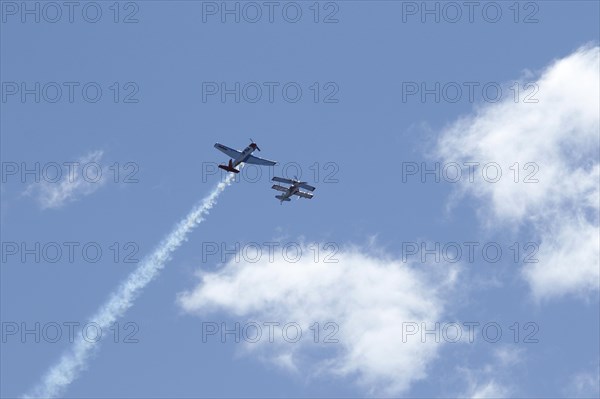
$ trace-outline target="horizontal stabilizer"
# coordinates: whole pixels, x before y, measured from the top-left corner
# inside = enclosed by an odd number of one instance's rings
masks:
[[[291,201],[291,199],[290,198],[286,198],[282,195],[277,195],[274,197],[282,201]]]
[[[218,167],[229,172],[238,173],[240,171],[232,167],[225,165],[219,165]]]

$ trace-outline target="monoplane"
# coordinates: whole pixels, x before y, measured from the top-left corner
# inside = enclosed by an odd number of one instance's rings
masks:
[[[229,172],[239,173],[239,170],[235,168],[242,163],[269,166],[274,166],[277,162],[250,155],[256,150],[260,151],[260,149],[254,141],[250,138],[251,142],[243,151],[239,151],[226,146],[219,143],[215,143],[214,147],[224,153],[231,158],[227,165],[219,165],[219,168],[223,169]]]

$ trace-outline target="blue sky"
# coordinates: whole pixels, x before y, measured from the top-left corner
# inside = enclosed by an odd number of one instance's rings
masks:
[[[423,2],[359,1],[274,3],[273,23],[263,3],[225,3],[232,8],[239,4],[240,21],[229,15],[221,22],[222,2],[158,1],[76,3],[71,23],[66,5],[52,24],[56,9],[41,3],[1,1],[2,315],[1,397],[11,398],[44,392],[44,377],[74,345],[68,341],[66,323],[84,325],[198,202],[213,191],[224,175],[211,173],[215,165],[228,159],[212,147],[216,141],[243,150],[251,136],[263,150],[258,155],[281,162],[273,171],[247,166],[240,180],[225,188],[203,221],[185,231],[186,238],[118,319],[116,344],[110,329],[57,397],[599,397],[598,3],[593,1],[477,2],[471,22],[468,7],[458,2],[461,17],[455,24],[446,3],[426,3],[440,10],[439,21],[425,12]],[[304,337],[297,344],[263,337],[257,344],[208,336],[203,342],[203,326],[255,322],[299,323]],[[465,168],[458,183],[420,179],[421,168],[465,162],[498,163],[503,177],[495,184],[481,179],[481,166],[470,183]],[[432,335],[404,337],[408,323],[477,323],[474,342],[434,342]],[[300,178],[316,186],[315,198],[278,205],[269,177],[300,166]],[[457,242],[464,252],[458,262],[406,255],[412,243],[443,247]],[[58,242],[63,255],[55,262],[21,257],[21,244],[33,248]],[[338,343],[313,343],[311,324],[338,325]],[[21,169],[61,167],[62,179],[37,183]],[[294,264],[277,248],[271,261],[265,253],[265,242],[302,249],[302,258]],[[480,327],[497,322],[504,333],[497,343],[486,342]],[[69,181],[67,162],[89,165],[85,178],[93,180],[96,165],[103,171],[97,183],[86,182],[80,166]],[[479,248],[494,242],[504,251],[500,262],[486,261]],[[240,87],[239,102],[205,90]],[[406,93],[407,88],[439,88],[440,97]],[[96,263],[86,259],[80,248],[101,248],[102,255]],[[57,323],[64,335],[54,343],[42,332]],[[260,243],[264,253],[257,262],[248,262],[251,243]],[[467,260],[464,242],[478,242],[474,260]],[[481,90],[501,87],[502,95],[495,103]],[[22,327],[40,326],[40,343],[33,334],[22,336]],[[455,102],[452,89],[474,87],[472,102],[465,89]],[[64,242],[77,242],[72,262],[67,255]],[[523,255],[533,249],[538,263],[523,263]],[[23,11],[38,4],[41,21]],[[263,14],[255,24],[249,20],[257,4]],[[39,103],[34,94],[21,95],[39,83]],[[136,325],[135,343],[122,342]],[[96,103],[90,97],[99,86],[103,96]],[[290,97],[298,86],[303,93],[296,103]],[[518,261],[513,260],[513,242],[521,249]],[[222,250],[242,250],[240,260]],[[539,182],[523,183],[532,170]],[[537,342],[523,342],[534,328]],[[324,257],[334,248],[336,264]],[[402,174],[416,164],[417,175]],[[52,103],[57,85],[63,95]],[[292,24],[295,10],[301,10],[299,21]],[[256,86],[263,92],[253,103]]]

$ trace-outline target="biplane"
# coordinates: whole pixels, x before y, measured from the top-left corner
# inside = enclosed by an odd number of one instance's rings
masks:
[[[271,188],[283,193],[279,195],[274,196],[280,200],[281,205],[285,200],[286,202],[291,201],[291,197],[295,195],[299,197],[309,199],[313,198],[313,194],[308,192],[302,191],[300,189],[305,189],[311,191],[311,192],[315,190],[315,187],[309,185],[305,182],[299,181],[295,179],[289,179],[278,177],[273,177],[272,180],[276,182],[290,185],[289,188],[281,185],[275,184]]]

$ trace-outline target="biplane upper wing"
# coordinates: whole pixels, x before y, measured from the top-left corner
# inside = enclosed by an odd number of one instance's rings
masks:
[[[273,177],[272,180],[278,182],[292,185],[293,184],[297,184],[298,187],[304,188],[310,191],[314,191],[316,188],[304,182],[298,182],[294,180],[278,177]]]
[[[293,180],[279,177],[274,177],[273,176],[272,181],[280,182],[281,183],[290,184],[290,185],[294,183],[294,181]]]
[[[314,191],[316,188],[312,186],[305,183],[301,183],[297,186],[305,189],[306,189],[310,191]]]

